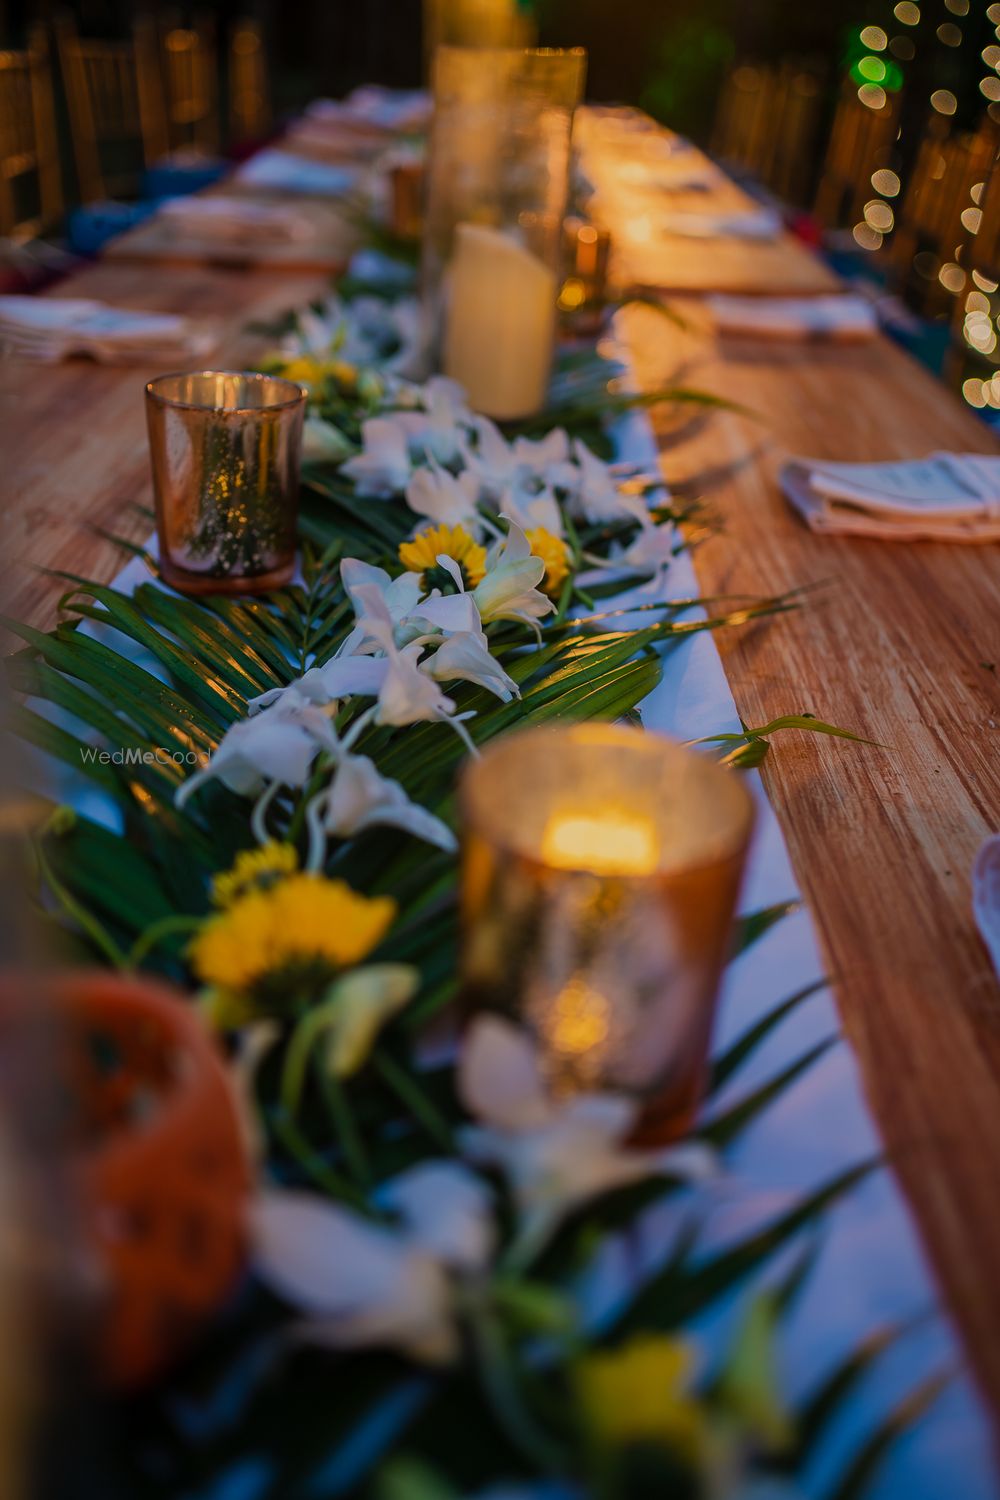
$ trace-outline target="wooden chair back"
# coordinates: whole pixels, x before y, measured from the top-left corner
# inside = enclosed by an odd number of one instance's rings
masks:
[[[959,275],[954,272],[980,218],[979,205],[997,148],[997,128],[988,117],[976,133],[950,132],[940,116],[933,117],[923,138],[899,212],[897,227],[890,246],[890,257],[901,280],[918,293],[918,300],[940,303],[942,295],[958,290]],[[956,284],[948,287],[949,276]]]
[[[814,206],[815,215],[826,228],[846,227],[862,219],[865,205],[873,196],[872,177],[875,171],[890,167],[899,130],[899,96],[870,85],[856,86],[849,78],[844,85],[834,118]]]
[[[754,175],[780,197],[791,202],[801,202],[808,189],[811,156],[822,99],[818,78],[808,68],[791,61],[776,67],[743,63],[732,70],[723,85],[711,142],[711,150],[723,160]]]
[[[0,235],[19,241],[34,238],[57,223],[63,211],[63,194],[54,108],[51,65],[45,32],[39,27],[32,32],[25,51],[0,51]]]
[[[162,37],[161,53],[168,128],[171,149],[192,148],[209,153],[217,151],[220,143],[217,59],[213,26],[208,21],[202,20],[190,27],[172,26]]]
[[[80,38],[70,18],[63,16],[56,23],[58,48],[71,128],[80,200],[85,203],[136,190],[142,166],[148,166],[168,152],[169,142],[155,36],[150,21],[138,21],[133,37],[126,41]]]
[[[231,34],[229,54],[229,127],[231,140],[238,142],[260,140],[271,128],[271,109],[268,64],[262,29],[253,19],[236,22]]]

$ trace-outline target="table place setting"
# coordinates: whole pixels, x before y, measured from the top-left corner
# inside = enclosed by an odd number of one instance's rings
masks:
[[[792,458],[781,469],[780,482],[787,499],[812,530],[826,534],[862,536],[900,542],[931,540],[959,543],[987,543],[1000,540],[1000,458],[941,452],[920,460],[856,464]]]
[[[657,214],[655,224],[660,233],[679,237],[709,240],[736,240],[751,243],[770,243],[778,238],[783,228],[781,216],[771,209],[759,208],[745,211],[712,213],[708,212],[684,211]]]
[[[187,239],[200,239],[227,244],[280,245],[308,240],[315,236],[315,225],[308,217],[289,208],[286,203],[255,201],[251,198],[221,195],[193,196],[169,199],[159,204],[155,218],[172,232]]]
[[[48,363],[82,355],[105,364],[181,363],[206,355],[218,342],[221,330],[215,320],[116,308],[97,300],[10,295],[0,297],[0,347],[4,354]]]
[[[706,304],[719,334],[789,341],[812,340],[850,343],[869,340],[875,337],[879,327],[877,313],[869,300],[846,292],[833,296],[798,297],[714,295],[707,298]]]
[[[237,186],[287,194],[336,199],[343,197],[357,186],[361,173],[359,168],[315,159],[284,150],[279,147],[265,149],[237,167],[232,180]]]

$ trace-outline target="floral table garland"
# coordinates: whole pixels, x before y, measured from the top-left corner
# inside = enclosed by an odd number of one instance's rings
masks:
[[[37,745],[79,770],[81,740],[134,753],[85,759],[87,773],[118,810],[116,829],[60,809],[35,844],[41,873],[91,957],[196,984],[206,1020],[227,1038],[260,1141],[262,1186],[252,1212],[255,1278],[191,1369],[132,1409],[120,1449],[143,1494],[189,1493],[196,1474],[224,1476],[262,1432],[272,1455],[260,1495],[367,1494],[392,1500],[448,1500],[505,1476],[534,1494],[749,1495],[761,1474],[792,1495],[795,1470],[879,1351],[859,1350],[795,1413],[777,1388],[774,1340],[809,1268],[806,1254],[748,1303],[739,1333],[720,1364],[704,1370],[678,1325],[748,1278],[871,1168],[864,1164],[818,1189],[766,1227],[706,1260],[686,1238],[610,1324],[592,1328],[574,1293],[595,1237],[718,1169],[719,1154],[811,1059],[748,1095],[688,1141],[654,1154],[628,1146],[633,1108],[620,1098],[551,1099],[528,1037],[494,1017],[472,1023],[454,1054],[427,1053],[427,1027],[441,1018],[453,990],[455,839],[450,817],[454,767],[474,745],[519,723],[633,715],[659,676],[659,654],[686,635],[794,607],[792,599],[718,601],[710,618],[690,619],[691,599],[621,611],[598,603],[627,579],[659,581],[680,543],[660,479],[611,464],[565,429],[507,435],[470,411],[449,381],[408,379],[406,307],[385,302],[306,313],[272,363],[310,389],[310,484],[301,582],[266,600],[180,599],[147,582],[130,596],[76,579],[65,603],[76,616],[47,635],[16,625],[29,648],[12,662],[14,684],[34,701],[18,711],[18,728]],[[591,425],[608,375],[587,356],[569,369],[561,414]],[[741,1067],[805,993],[784,1001],[715,1062],[713,1091]],[[788,725],[844,733],[798,715],[719,742],[734,766],[759,763],[772,732]],[[830,1495],[853,1496],[901,1419],[895,1413]],[[208,1387],[219,1410],[196,1439],[175,1412]],[[743,920],[738,947],[751,945],[783,912],[773,909]],[[910,1417],[935,1393],[929,1385],[910,1401]],[[329,1350],[355,1350],[348,1366]]]

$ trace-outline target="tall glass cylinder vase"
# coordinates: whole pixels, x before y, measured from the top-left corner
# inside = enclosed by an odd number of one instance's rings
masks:
[[[423,27],[425,56],[430,73],[436,48],[443,45],[486,48],[535,46],[538,26],[529,0],[423,0]]]
[[[524,418],[545,405],[553,357],[563,221],[567,199],[573,114],[583,90],[586,62],[584,49],[557,51],[441,47],[434,58],[434,103],[423,268],[423,289],[430,336],[440,369],[464,387],[473,408],[497,420]]]

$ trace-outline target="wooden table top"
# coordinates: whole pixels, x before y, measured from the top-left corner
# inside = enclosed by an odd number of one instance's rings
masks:
[[[970,868],[981,840],[1000,829],[1000,546],[908,544],[816,536],[794,516],[777,487],[777,468],[788,454],[858,461],[917,457],[937,448],[996,453],[990,431],[905,354],[883,339],[847,347],[779,347],[749,340],[717,342],[704,330],[680,334],[647,308],[626,315],[626,335],[643,384],[653,386],[681,368],[684,382],[748,404],[760,420],[723,412],[701,422],[657,420],[663,470],[676,492],[700,495],[722,529],[694,552],[702,591],[766,594],[815,585],[801,611],[753,629],[715,636],[740,715],[750,726],[804,710],[879,742],[881,749],[791,733],[777,738],[762,774],[817,930],[844,1027],[860,1062],[866,1093],[986,1392],[1000,1408],[1000,1213],[1000,988],[972,918]]]
[[[697,148],[663,131],[650,136],[607,132],[598,114],[583,111],[579,129],[587,175],[597,190],[587,210],[613,233],[614,273],[617,284],[636,285],[667,293],[697,293],[819,295],[841,289],[835,273],[791,235],[782,231],[772,239],[699,238],[670,231],[670,217],[713,214],[742,215],[759,212],[761,205],[730,180]],[[683,187],[696,178],[712,184],[707,188]]]
[[[665,473],[678,491],[692,490],[709,501],[725,527],[694,554],[704,590],[767,593],[809,584],[823,585],[797,614],[717,639],[741,716],[752,724],[805,708],[883,743],[880,749],[790,734],[779,741],[763,774],[832,973],[845,1029],[860,1059],[868,1096],[987,1394],[1000,1407],[1000,1218],[1000,990],[974,929],[969,906],[969,871],[977,844],[1000,826],[1000,547],[908,546],[815,537],[792,516],[776,487],[775,470],[787,452],[858,460],[919,456],[936,447],[996,452],[988,429],[908,357],[884,339],[848,347],[715,340],[697,298],[687,298],[688,331],[680,332],[650,309],[630,308],[623,321],[640,376],[649,386],[673,375],[743,403],[758,414],[658,417]],[[62,584],[31,572],[31,565],[63,567],[108,581],[122,564],[119,551],[88,528],[96,525],[136,539],[150,528],[130,507],[151,500],[141,387],[155,370],[105,369],[79,361],[50,368],[11,361],[0,364],[5,499],[0,559],[7,611],[41,626],[51,625]],[[249,362],[267,341],[244,328],[318,294],[326,278],[262,272],[142,267],[107,261],[67,279],[56,294],[101,297],[123,305],[219,315],[225,327],[219,362]],[[779,243],[790,277],[812,258],[799,245]]]

